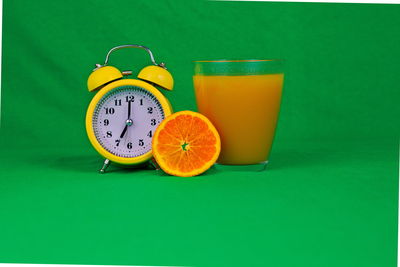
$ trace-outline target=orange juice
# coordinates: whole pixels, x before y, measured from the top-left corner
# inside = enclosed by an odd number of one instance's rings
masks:
[[[234,165],[238,165],[255,164],[267,161],[272,143],[278,117],[284,74],[280,73],[277,74],[249,75],[234,76],[212,75],[193,75],[196,98],[199,111],[211,120],[219,132],[221,139],[221,152],[217,162],[221,164]]]

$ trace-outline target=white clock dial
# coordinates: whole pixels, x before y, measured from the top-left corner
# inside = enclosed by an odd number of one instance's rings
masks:
[[[117,156],[129,158],[140,156],[150,151],[151,147],[152,137],[158,125],[164,118],[164,112],[161,105],[155,96],[148,91],[140,87],[134,86],[122,86],[114,89],[103,96],[96,106],[92,120],[94,133],[101,146],[109,152]]]

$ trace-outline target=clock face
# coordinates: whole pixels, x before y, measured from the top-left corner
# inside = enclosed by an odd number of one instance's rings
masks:
[[[113,154],[120,157],[131,158],[139,156],[151,151],[152,137],[158,125],[164,118],[164,112],[161,105],[155,96],[148,91],[138,86],[120,86],[105,94],[97,104],[92,118],[93,128],[97,140],[104,149]]]

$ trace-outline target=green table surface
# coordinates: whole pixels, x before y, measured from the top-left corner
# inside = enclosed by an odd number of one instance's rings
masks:
[[[4,0],[3,15],[0,147],[0,262],[39,263],[206,266],[347,267],[394,267],[396,263],[397,237],[399,119],[400,115],[399,43],[400,5],[285,3],[167,0],[147,1],[98,0],[56,1]],[[112,166],[106,175],[97,174],[103,160],[89,144],[84,127],[85,112],[94,94],[87,91],[86,80],[96,63],[103,63],[108,49],[130,42],[150,47],[157,61],[166,63],[175,80],[174,91],[165,92],[175,111],[196,110],[192,80],[193,60],[230,59],[285,59],[285,79],[279,121],[269,165],[265,172],[223,172],[212,169],[202,176],[191,178],[171,177],[152,170],[127,170]],[[134,75],[151,62],[144,51],[132,49],[114,53],[109,62],[122,70],[132,70]]]
[[[263,172],[223,172],[212,169],[203,175],[191,178],[172,177],[153,170],[130,170],[111,166],[107,174],[101,175],[96,172],[102,162],[93,150],[58,149],[27,150],[24,160],[14,151],[3,151],[1,159],[0,200],[0,261],[6,262],[155,265],[216,266],[395,266],[396,258],[397,196],[397,146],[389,143],[379,145],[373,142],[344,142],[333,145],[304,142],[276,145],[267,170]]]

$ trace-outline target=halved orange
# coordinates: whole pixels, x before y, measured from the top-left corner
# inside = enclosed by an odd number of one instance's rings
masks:
[[[188,177],[198,175],[204,172],[212,166],[219,156],[221,143],[219,135],[216,129],[208,119],[200,113],[189,111],[180,111],[169,116],[160,123],[154,134],[152,142],[152,147],[153,155],[160,168],[169,174],[184,177]]]

